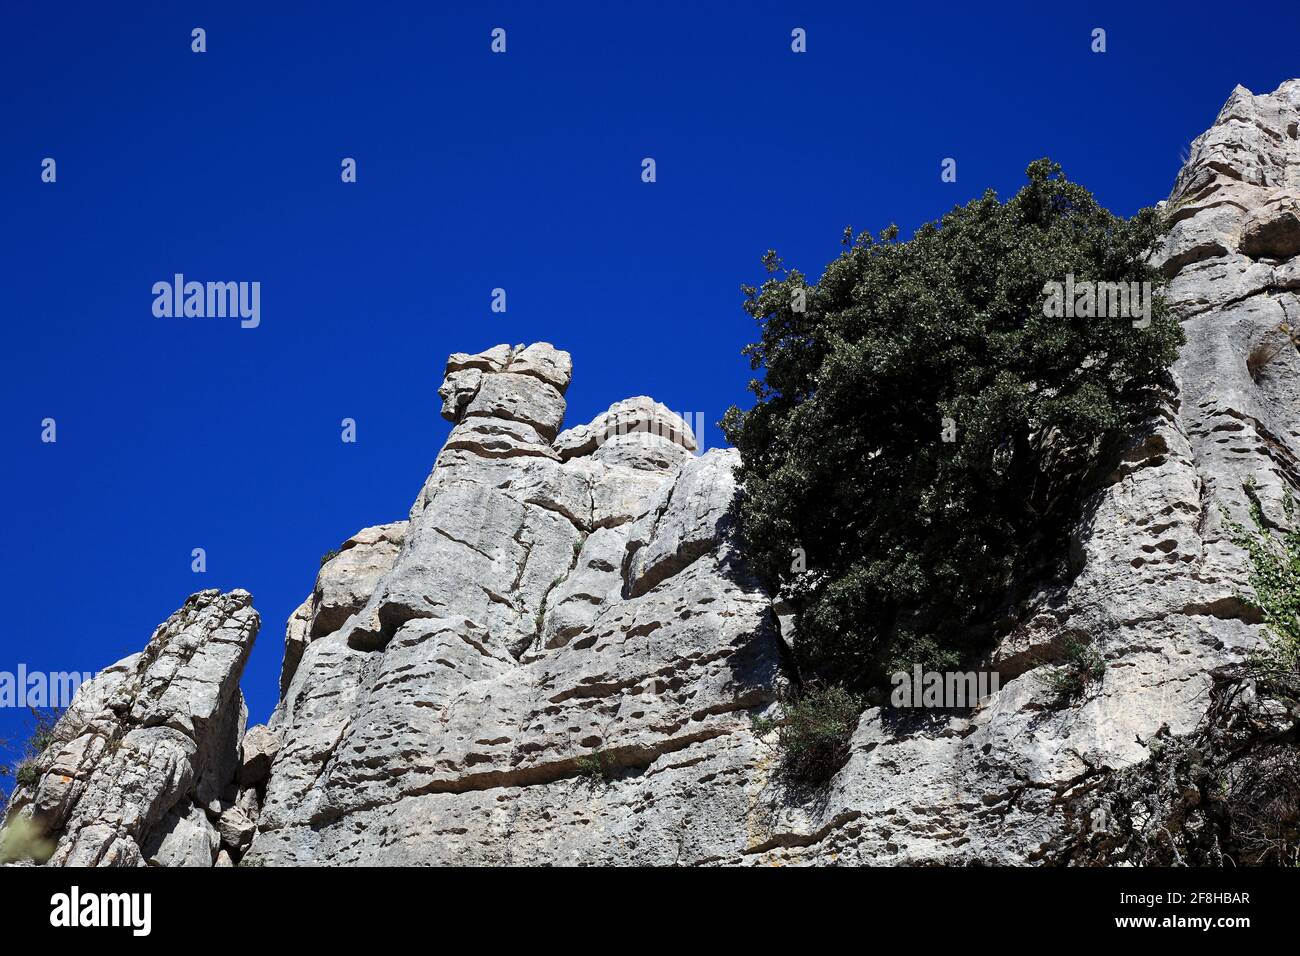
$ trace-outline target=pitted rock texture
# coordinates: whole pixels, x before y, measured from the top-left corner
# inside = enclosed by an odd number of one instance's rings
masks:
[[[1270,520],[1283,527],[1282,489],[1300,484],[1300,357],[1277,327],[1300,325],[1300,267],[1289,217],[1300,194],[1300,80],[1263,96],[1236,89],[1211,129],[1196,140],[1167,207],[1174,226],[1158,259],[1170,281],[1167,297],[1188,339],[1173,370],[1178,385],[1085,504],[1073,541],[1075,576],[1068,586],[1037,596],[1021,624],[990,655],[1003,680],[1001,690],[969,717],[898,720],[882,709],[867,710],[854,737],[849,763],[815,801],[804,802],[774,787],[762,805],[767,819],[759,860],[810,863],[1057,863],[1066,821],[1062,809],[1077,787],[1095,786],[1099,777],[1149,760],[1153,737],[1191,733],[1206,714],[1215,672],[1264,648],[1265,630],[1236,596],[1247,589],[1245,555],[1229,541],[1221,509],[1247,524],[1247,478]],[[1071,637],[1089,640],[1106,657],[1105,677],[1082,700],[1064,708],[1052,705],[1053,691],[1044,678]],[[1247,367],[1247,356],[1261,342],[1284,344],[1256,381]]]
[[[335,630],[353,613],[364,605],[381,577],[390,569],[404,538],[407,522],[399,522],[363,529],[343,543],[338,552],[323,563],[312,594],[293,612],[287,629],[280,685],[282,694],[287,689],[306,647],[315,637]]]
[[[733,542],[730,518],[735,452],[717,450],[696,458],[694,437],[681,418],[645,397],[619,403],[592,423],[558,435],[572,368],[568,354],[540,344],[451,356],[440,393],[453,429],[406,522],[400,547],[347,621],[323,621],[321,594],[348,589],[325,584],[335,562],[323,567],[313,596],[290,621],[289,642],[304,648],[270,725],[279,742],[249,858],[265,864],[438,863],[702,862],[732,857],[744,843],[751,781],[770,752],[749,733],[750,716],[771,704],[779,678],[779,639],[768,599],[746,570]]]
[[[584,454],[610,464],[624,464],[636,469],[665,470],[680,466],[697,447],[695,437],[686,423],[665,406],[646,396],[640,396],[616,403],[605,413],[589,424],[568,429],[554,439],[554,447],[564,461]]]
[[[288,621],[280,703],[267,726],[247,731],[236,683],[258,622],[245,592],[197,594],[158,631],[146,652],[112,666],[81,691],[40,763],[40,782],[17,791],[7,815],[40,821],[58,840],[53,862],[180,865],[499,864],[889,864],[1056,863],[1080,858],[1068,814],[1083,795],[1123,790],[1152,762],[1152,741],[1191,736],[1204,719],[1217,675],[1265,646],[1265,629],[1237,596],[1246,589],[1246,557],[1230,540],[1222,513],[1243,521],[1251,495],[1279,528],[1285,489],[1300,486],[1300,355],[1279,327],[1300,328],[1300,80],[1262,96],[1237,88],[1210,130],[1195,141],[1166,208],[1174,226],[1156,260],[1170,280],[1167,297],[1187,335],[1167,394],[1085,502],[1071,544],[1072,578],[1032,595],[1017,626],[987,655],[1002,687],[970,712],[914,715],[872,706],[860,718],[846,765],[817,792],[792,791],[780,780],[771,741],[756,738],[750,718],[776,714],[793,609],[768,597],[749,574],[733,533],[735,451],[698,452],[695,436],[677,415],[645,396],[621,401],[590,423],[562,430],[571,357],[545,343],[451,355],[439,394],[452,431],[405,520],[362,530],[321,566],[313,591]],[[1048,679],[1070,641],[1083,639],[1105,655],[1105,675],[1074,702],[1062,705]]]
[[[222,843],[217,821],[238,796],[234,784],[247,714],[239,688],[240,677],[260,623],[247,591],[197,593],[155,631],[146,649],[111,666],[81,687],[73,703],[54,727],[53,740],[37,761],[38,780],[15,790],[6,813],[4,826],[30,824],[54,844],[51,866],[214,865]]]
[[[693,457],[694,437],[667,409],[643,397],[619,403],[590,424],[557,431],[570,364],[545,345],[452,356],[441,395],[455,428],[412,512],[401,553],[366,605],[340,629],[313,642],[274,720],[284,740],[251,853],[269,864],[322,862],[955,864],[1058,862],[1071,792],[1148,761],[1153,738],[1191,733],[1205,714],[1214,673],[1263,647],[1265,629],[1236,596],[1245,589],[1246,558],[1226,537],[1222,512],[1245,517],[1248,478],[1271,520],[1282,523],[1282,491],[1300,480],[1300,357],[1288,343],[1262,371],[1246,364],[1255,345],[1279,343],[1279,324],[1300,325],[1293,219],[1300,188],[1300,82],[1262,97],[1237,89],[1212,128],[1196,141],[1167,208],[1174,225],[1157,262],[1170,278],[1168,298],[1188,337],[1173,371],[1174,386],[1086,502],[1072,540],[1073,579],[1033,596],[1019,625],[988,654],[1002,688],[969,714],[916,716],[870,707],[859,722],[847,764],[817,793],[791,792],[779,779],[771,746],[751,733],[747,717],[768,712],[782,678],[777,613],[747,575],[731,535],[732,452]],[[1106,673],[1080,700],[1061,706],[1048,679],[1071,639],[1086,639],[1105,656]],[[557,373],[521,387],[520,356],[535,349]]]

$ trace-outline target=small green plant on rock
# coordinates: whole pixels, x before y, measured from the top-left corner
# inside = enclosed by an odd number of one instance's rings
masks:
[[[36,755],[43,753],[54,741],[54,724],[58,721],[43,716],[38,721],[29,742],[30,749]]]
[[[341,549],[331,549],[322,556],[320,560],[320,567],[323,567],[341,553]]]
[[[1300,670],[1300,525],[1297,521],[1295,501],[1288,491],[1283,498],[1283,510],[1291,530],[1282,532],[1276,537],[1270,532],[1251,480],[1244,487],[1249,498],[1253,531],[1232,520],[1224,509],[1227,527],[1235,544],[1247,551],[1251,562],[1249,581],[1254,596],[1239,596],[1241,600],[1259,610],[1271,635],[1270,648],[1255,662],[1264,669],[1292,673]]]
[[[34,786],[39,782],[40,776],[40,772],[38,767],[34,761],[30,760],[25,760],[18,765],[15,774],[15,778],[18,785],[24,787],[30,787]]]
[[[840,686],[820,687],[806,687],[797,697],[782,703],[782,712],[779,718],[752,717],[751,722],[753,733],[764,737],[774,729],[777,733],[777,748],[781,756],[781,772],[789,781],[803,785],[816,785],[826,782],[847,761],[850,740],[857,725],[862,708],[862,701]]]
[[[0,831],[0,865],[23,861],[31,861],[38,865],[44,865],[54,853],[55,845],[44,833],[39,824],[22,814],[17,814],[4,829]]]
[[[544,624],[548,601],[551,592],[564,581],[564,576],[561,575],[554,578],[550,585],[543,594],[542,599],[535,614],[534,621],[534,632],[540,640],[540,638]]]
[[[8,749],[17,750],[19,758],[11,764],[0,763],[0,776],[13,776],[18,786],[34,786],[40,780],[39,758],[56,740],[54,731],[61,714],[58,710],[42,710],[35,707],[29,708],[33,721],[33,729],[21,746],[13,747],[7,742],[0,740],[0,750]]]
[[[108,755],[115,755],[119,751],[127,732],[124,725],[118,724],[114,728],[111,734],[106,740],[105,751]]]
[[[607,753],[592,753],[576,759],[576,767],[578,776],[592,786],[602,783],[608,784],[614,780],[618,766],[612,755]]]
[[[1047,671],[1043,678],[1058,702],[1063,704],[1078,699],[1096,682],[1103,678],[1106,666],[1104,657],[1089,641],[1072,637],[1066,641],[1064,648],[1064,659],[1062,663]]]
[[[778,721],[772,718],[756,715],[751,715],[751,730],[756,737],[765,737],[778,727]]]

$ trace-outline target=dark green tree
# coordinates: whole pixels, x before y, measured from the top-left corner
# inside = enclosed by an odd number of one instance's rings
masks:
[[[900,241],[894,225],[874,238],[845,229],[845,250],[813,285],[769,251],[763,260],[769,275],[760,288],[744,287],[746,309],[761,325],[761,339],[743,350],[761,376],[750,383],[758,402],[748,411],[730,408],[721,426],[742,455],[740,520],[754,568],[799,609],[796,650],[800,665],[823,678],[865,689],[915,661],[932,668],[951,666],[988,638],[1015,598],[1016,586],[1061,569],[1067,529],[1079,512],[1081,485],[1165,382],[1183,334],[1160,298],[1161,276],[1147,262],[1165,227],[1161,215],[1147,208],[1128,220],[1115,216],[1047,159],[1030,164],[1027,184],[1005,204],[991,191],[918,230],[910,241]],[[1148,326],[1118,317],[1070,318],[1044,315],[1045,286],[1069,275],[1077,282],[1150,282],[1154,300]]]

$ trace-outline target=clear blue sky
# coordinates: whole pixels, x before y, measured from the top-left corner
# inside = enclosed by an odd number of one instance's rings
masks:
[[[254,722],[266,719],[275,702],[285,619],[311,588],[320,555],[362,527],[404,517],[447,432],[436,393],[447,353],[546,339],[574,354],[569,423],[585,421],[617,399],[645,392],[678,410],[705,412],[709,444],[722,442],[714,424],[731,402],[746,403],[749,369],[738,351],[754,335],[738,287],[763,277],[758,257],[770,246],[814,277],[838,251],[842,228],[914,227],[991,186],[1010,196],[1031,159],[1048,154],[1116,211],[1128,214],[1167,195],[1187,143],[1209,125],[1236,82],[1261,92],[1300,72],[1298,7],[1282,3],[1260,17],[1214,4],[988,4],[655,3],[630,4],[6,3],[0,31],[0,208],[4,223],[5,362],[0,380],[0,491],[6,504],[0,575],[7,596],[0,669],[96,670],[144,645],[153,628],[198,588],[250,589],[265,624],[243,681]],[[233,320],[155,319],[150,287],[179,271],[194,279],[261,281],[261,327],[243,331]],[[0,709],[0,736],[22,727],[23,715]],[[342,157],[358,159],[359,182],[340,183]],[[1091,28],[1107,29],[1108,52],[1090,53]],[[489,32],[507,29],[508,53],[492,55]],[[358,443],[340,442],[341,418],[358,421]],[[508,313],[489,310],[492,288],[507,288]],[[942,158],[957,158],[957,183],[939,181]],[[807,29],[808,53],[790,52],[792,28]],[[42,158],[57,159],[57,184],[40,182]],[[40,443],[43,418],[57,419],[58,443]],[[191,53],[190,30],[206,28],[208,52]],[[206,548],[208,573],[191,573],[192,548]],[[640,161],[656,158],[658,182],[642,184]]]

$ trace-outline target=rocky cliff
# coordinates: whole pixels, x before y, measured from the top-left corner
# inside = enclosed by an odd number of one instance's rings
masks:
[[[250,857],[268,863],[698,862],[731,858],[746,841],[751,781],[759,778],[768,750],[749,733],[749,714],[771,702],[779,673],[779,641],[768,599],[746,573],[730,532],[733,453],[693,454],[695,439],[682,419],[647,398],[619,402],[593,423],[560,432],[571,368],[568,354],[540,344],[450,357],[441,393],[453,429],[406,522],[361,531],[321,570],[315,589],[289,625],[283,699],[269,726],[282,743],[267,785]]]
[[[156,629],[144,651],[119,661],[86,683],[53,729],[52,739],[36,763],[37,779],[15,789],[5,817],[6,839],[47,845],[51,864],[76,866],[213,865],[218,859],[222,837],[238,814],[236,778],[240,770],[240,745],[248,715],[239,689],[240,676],[260,623],[247,592],[202,591],[190,597],[180,609]]]
[[[1227,532],[1224,515],[1245,517],[1248,478],[1266,515],[1280,526],[1284,489],[1300,486],[1300,356],[1288,345],[1261,367],[1251,353],[1300,323],[1300,80],[1267,95],[1236,89],[1210,130],[1195,141],[1167,206],[1173,226],[1159,259],[1188,339],[1173,370],[1176,385],[1085,502],[1072,541],[1073,579],[1035,594],[986,662],[1001,674],[1001,689],[973,713],[906,718],[876,706],[861,716],[846,765],[816,793],[790,791],[777,774],[772,742],[756,736],[751,718],[771,714],[786,671],[781,617],[746,569],[732,523],[734,452],[699,453],[686,422],[646,397],[621,402],[591,423],[562,431],[571,358],[545,343],[450,356],[440,394],[453,429],[406,520],[360,530],[321,568],[312,593],[288,621],[280,703],[268,725],[245,733],[237,681],[257,624],[245,592],[197,594],[157,631],[145,652],[111,667],[82,691],[41,760],[39,781],[16,792],[7,819],[36,821],[57,842],[53,863],[475,864],[1008,863],[1071,861],[1081,802],[1121,774],[1140,775],[1154,762],[1153,741],[1190,736],[1205,724],[1218,677],[1263,646],[1265,630],[1245,602],[1246,558]],[[1045,676],[1079,636],[1105,655],[1105,678],[1082,699],[1060,707]]]
[[[1281,525],[1283,489],[1300,480],[1300,356],[1288,345],[1256,376],[1246,361],[1257,344],[1280,340],[1279,323],[1300,321],[1300,138],[1300,81],[1292,80],[1271,94],[1257,96],[1238,86],[1209,131],[1196,139],[1168,203],[1173,227],[1158,258],[1170,281],[1166,298],[1182,321],[1187,341],[1173,370],[1176,387],[1115,463],[1114,470],[1084,504],[1071,544],[1075,575],[1069,585],[1035,595],[1017,628],[992,652],[990,663],[1002,673],[1002,689],[972,717],[899,724],[883,709],[868,710],[857,729],[849,762],[814,805],[798,805],[774,796],[764,801],[772,824],[768,858],[866,863],[1061,862],[1074,799],[1112,772],[1150,761],[1156,737],[1187,735],[1199,727],[1211,704],[1216,675],[1262,649],[1267,637],[1256,616],[1236,596],[1246,588],[1246,558],[1226,532],[1223,511],[1245,522],[1247,478],[1270,519]],[[1101,687],[1070,707],[1056,707],[1046,675],[1069,639],[1085,637],[1105,655],[1106,669]]]

